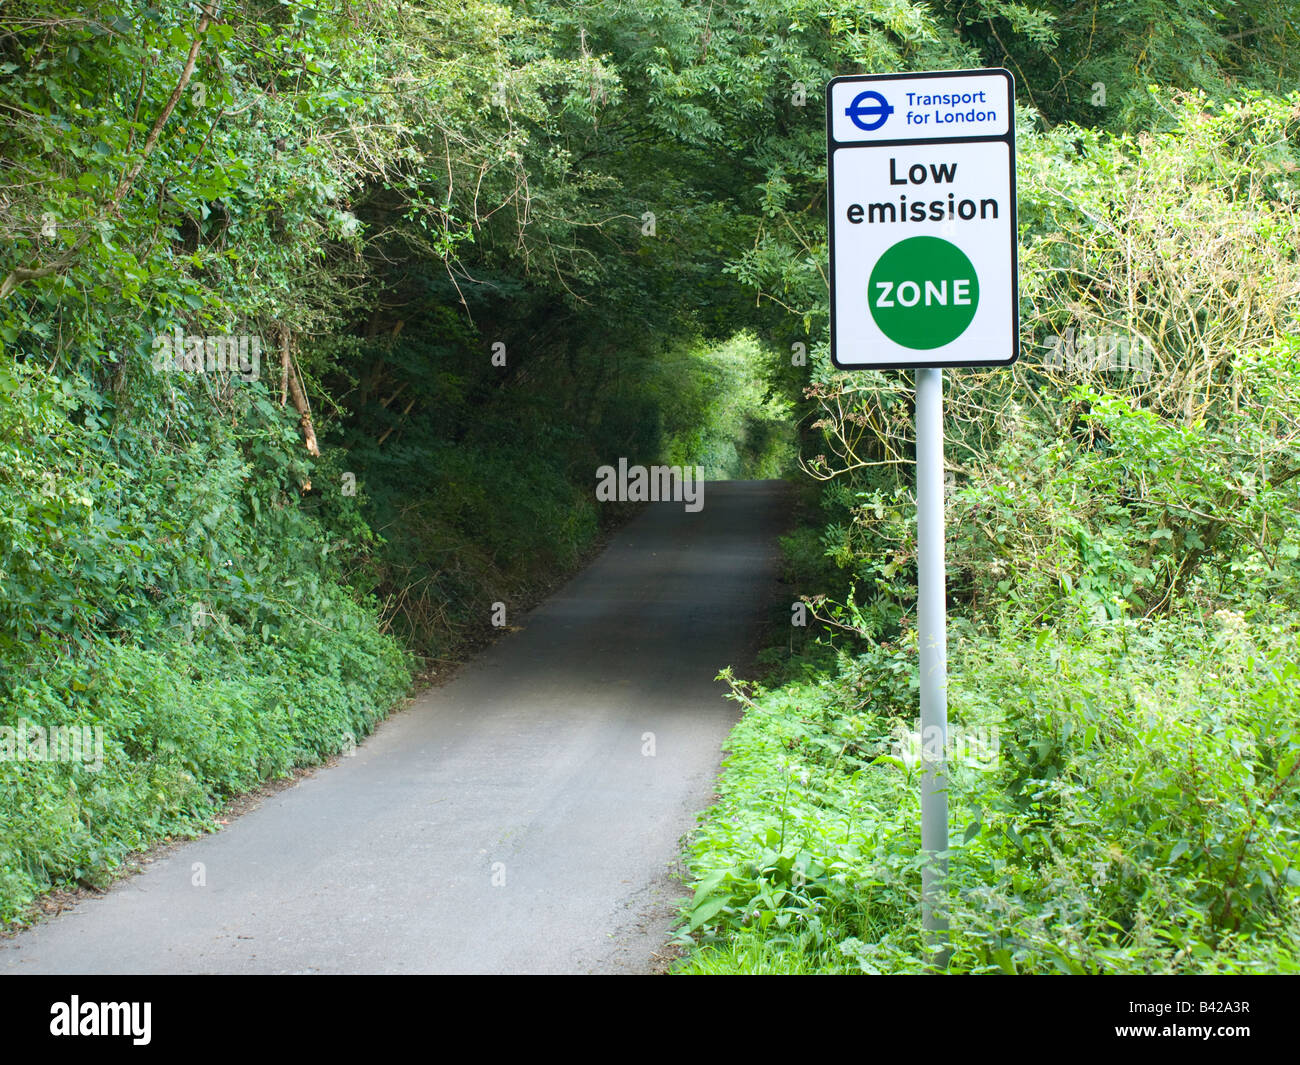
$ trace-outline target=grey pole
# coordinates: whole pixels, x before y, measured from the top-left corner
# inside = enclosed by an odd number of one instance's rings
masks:
[[[917,369],[916,374],[916,475],[918,518],[918,605],[921,745],[923,764],[921,807],[921,843],[927,859],[922,868],[922,921],[927,950],[935,966],[946,965],[946,886],[947,860],[937,855],[948,850],[947,780],[944,759],[947,746],[945,540],[944,466],[943,453],[943,369]]]

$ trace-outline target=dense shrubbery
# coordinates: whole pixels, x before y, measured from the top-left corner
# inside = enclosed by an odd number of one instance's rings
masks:
[[[975,972],[1148,972],[1293,971],[1300,930],[1300,629],[1295,619],[1221,612],[1201,620],[1120,620],[1024,631],[1009,625],[984,636],[955,625],[949,695],[957,752],[951,780],[952,970]],[[690,921],[704,945],[690,962],[694,971],[921,971],[924,967],[918,924],[919,769],[903,734],[915,727],[914,633],[865,654],[845,657],[832,675],[741,695],[749,710],[733,736],[721,797],[695,843],[692,870],[698,880]]]
[[[0,631],[0,723],[8,729],[89,728],[102,744],[102,764],[13,759],[13,749],[0,767],[0,799],[6,812],[0,838],[0,912],[7,918],[34,893],[66,879],[100,885],[126,853],[170,833],[198,831],[220,801],[259,782],[338,752],[364,736],[408,687],[409,664],[402,648],[377,628],[373,607],[349,592],[334,561],[339,541],[297,506],[298,440],[256,384],[228,401],[249,406],[237,429],[186,400],[106,432],[94,411],[145,397],[97,397],[77,380],[19,362],[0,370],[0,563],[6,596]]]

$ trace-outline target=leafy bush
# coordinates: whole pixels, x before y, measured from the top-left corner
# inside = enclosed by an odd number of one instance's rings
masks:
[[[951,774],[951,972],[1234,972],[1298,970],[1293,951],[1300,927],[1300,625],[1222,611],[1203,622],[1128,619],[1095,625],[1082,602],[1078,628],[964,637],[954,644],[949,700],[956,735],[995,728],[997,763],[956,759]],[[915,702],[909,691],[895,691],[896,664],[910,662],[915,648],[882,646],[857,658],[844,657],[834,676],[741,696],[749,709],[732,737],[718,801],[695,840],[690,869],[697,883],[687,928],[702,944],[690,971],[753,957],[755,943],[820,971],[922,971],[919,934],[919,790],[915,764],[896,740]]]
[[[12,749],[0,764],[0,798],[9,812],[0,831],[0,917],[10,920],[35,893],[67,880],[101,885],[126,854],[168,834],[195,832],[208,823],[215,805],[239,791],[336,753],[366,734],[408,687],[410,666],[400,645],[377,629],[373,607],[343,587],[322,528],[288,501],[298,461],[293,435],[256,389],[246,398],[251,415],[236,433],[198,408],[164,408],[163,417],[186,417],[191,439],[169,441],[149,417],[104,434],[86,383],[19,362],[0,367],[0,569],[6,592],[0,613],[0,725],[10,730],[74,726],[97,731],[103,763],[16,759]]]

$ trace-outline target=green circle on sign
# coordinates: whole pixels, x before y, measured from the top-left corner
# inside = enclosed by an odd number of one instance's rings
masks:
[[[948,241],[932,236],[918,236],[905,239],[893,245],[880,258],[870,274],[868,300],[870,312],[877,325],[890,339],[907,348],[926,350],[946,345],[961,335],[973,319],[978,305],[979,285],[974,267],[963,251]]]

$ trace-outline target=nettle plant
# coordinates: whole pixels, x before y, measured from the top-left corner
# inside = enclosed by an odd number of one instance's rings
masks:
[[[1008,686],[998,788],[957,860],[960,886],[953,903],[955,965],[1011,971],[1113,972],[1234,970],[1283,964],[1282,956],[1297,927],[1300,842],[1295,820],[1300,794],[1297,642],[1294,626],[1260,623],[1253,631],[1226,610],[1208,626],[1166,619],[1154,624],[1123,620],[1092,628],[1086,636],[1057,637],[1048,630],[1017,640],[1007,632],[957,675],[953,698],[965,702],[973,688]]]

